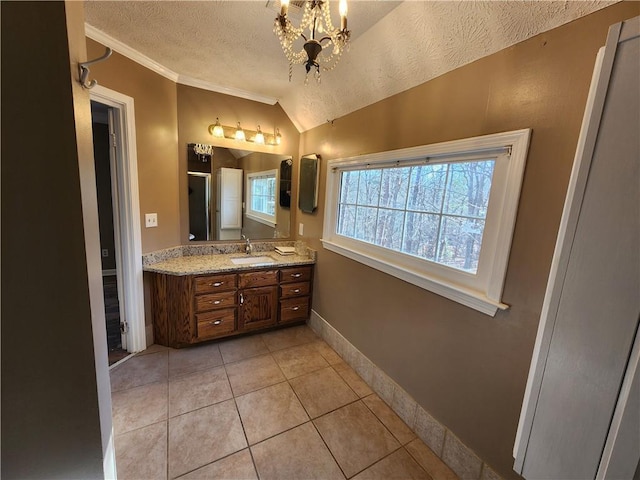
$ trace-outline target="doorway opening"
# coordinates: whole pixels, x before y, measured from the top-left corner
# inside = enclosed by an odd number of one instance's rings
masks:
[[[97,85],[91,92],[91,107],[102,266],[102,272],[109,365],[112,366],[132,353],[146,349],[146,332],[143,301],[141,241],[133,99],[103,87]]]
[[[122,276],[122,272],[118,272],[116,259],[120,248],[114,227],[114,206],[117,210],[117,192],[112,191],[115,184],[113,177],[115,173],[112,169],[112,165],[115,161],[116,150],[111,133],[114,121],[109,121],[113,114],[108,106],[91,100],[92,126],[99,224],[103,288],[109,366],[129,355],[126,349],[126,332],[124,331],[125,321],[120,309],[119,288],[118,275]]]

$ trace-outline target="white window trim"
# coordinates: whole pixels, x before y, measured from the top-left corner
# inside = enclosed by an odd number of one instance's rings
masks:
[[[501,300],[520,194],[531,129],[513,131],[460,140],[328,161],[324,225],[322,242],[324,248],[357,261],[489,315],[494,316],[498,309],[504,310],[508,308]],[[340,184],[340,171],[367,166],[375,167],[397,161],[411,163],[428,158],[430,162],[449,161],[452,155],[467,157],[502,150],[511,153],[492,156],[497,157],[492,185],[478,270],[478,274],[474,275],[398,252],[386,249],[337,234],[337,218]]]
[[[277,225],[277,217],[278,193],[279,175],[277,169],[247,173],[246,178],[246,192],[247,197],[245,214],[249,218],[262,224],[275,228]],[[274,215],[268,215],[251,209],[251,180],[256,177],[272,176],[271,175],[275,176],[276,187],[275,192],[275,202],[276,206]]]

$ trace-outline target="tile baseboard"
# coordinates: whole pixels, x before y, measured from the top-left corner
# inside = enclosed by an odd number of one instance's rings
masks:
[[[427,446],[463,480],[501,480],[500,476],[487,464],[448,429],[434,418],[415,401],[411,396],[390,377],[354,346],[322,317],[313,308],[310,317],[307,323],[310,328],[330,345],[360,376],[392,409]]]

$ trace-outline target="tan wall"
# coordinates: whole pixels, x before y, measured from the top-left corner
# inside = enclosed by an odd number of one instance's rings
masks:
[[[85,59],[83,4],[78,2],[2,2],[2,346],[2,478],[75,478],[82,479],[103,478],[103,454],[111,433],[111,406],[102,298],[95,176],[93,162],[89,98],[78,82],[77,62]]]
[[[180,241],[187,244],[188,234],[187,172],[187,155],[186,144],[194,143],[216,144],[215,138],[208,133],[208,126],[214,123],[217,116],[223,125],[234,126],[240,121],[243,128],[254,131],[259,124],[264,132],[272,133],[274,128],[279,128],[283,139],[282,143],[273,153],[290,156],[294,159],[294,176],[296,172],[299,160],[298,149],[300,134],[279,105],[269,105],[183,85],[177,85],[178,99],[178,126],[180,187],[180,210],[181,214]]]
[[[609,25],[640,14],[640,2],[623,2],[458,69],[415,88],[302,134],[300,152],[322,154],[321,185],[318,211],[310,215],[298,211],[298,221],[305,224],[305,239],[319,250],[314,289],[314,309],[418,401],[426,409],[504,477],[517,477],[512,470],[512,449],[545,288],[597,49],[604,45]],[[490,317],[321,248],[326,160],[524,128],[533,128],[532,137],[503,297],[511,309]]]
[[[91,66],[91,78],[95,78],[99,84],[133,98],[135,105],[135,118],[141,224],[142,248],[143,253],[174,246],[180,244],[180,221],[178,197],[178,146],[177,95],[175,83],[115,52],[108,60]],[[96,58],[104,54],[104,46],[87,38],[87,55],[89,59]],[[158,213],[158,228],[144,228],[144,213]]]

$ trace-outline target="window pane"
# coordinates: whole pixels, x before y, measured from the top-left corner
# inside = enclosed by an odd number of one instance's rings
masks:
[[[383,170],[382,175],[379,206],[383,207],[396,208],[404,209],[406,205],[410,170],[410,166],[405,168],[390,168]]]
[[[435,257],[436,243],[438,236],[439,216],[431,214],[407,212],[405,222],[405,230],[402,248],[403,252],[433,261]]]
[[[444,265],[473,273],[476,273],[477,269],[485,221],[481,219],[454,217],[444,217],[443,219],[440,235],[438,256],[436,261]]]
[[[403,211],[395,210],[379,209],[378,213],[375,244],[389,249],[399,250],[401,245],[403,228],[404,213]]]
[[[358,191],[358,184],[360,172],[358,171],[348,171],[342,172],[341,181],[341,188],[340,203],[346,203],[355,204],[357,199]]]
[[[375,239],[376,226],[377,208],[365,207],[357,207],[356,214],[356,221],[355,234],[354,238],[365,241],[366,242],[373,243]]]
[[[358,192],[358,197],[357,201],[358,205],[362,205],[377,206],[378,204],[380,193],[380,185],[382,170],[379,169],[375,170],[365,170],[360,172],[360,178]]]
[[[494,165],[493,159],[487,161],[458,163],[450,165],[448,182],[445,203],[444,213],[454,214],[474,217],[485,218],[487,210]]]
[[[338,234],[350,237],[354,237],[355,227],[356,207],[351,205],[340,205],[339,210],[337,232]]]
[[[429,212],[439,213],[441,210],[447,173],[447,165],[437,164],[439,165],[428,165],[412,167],[410,184],[409,189],[409,199],[407,209]]]

